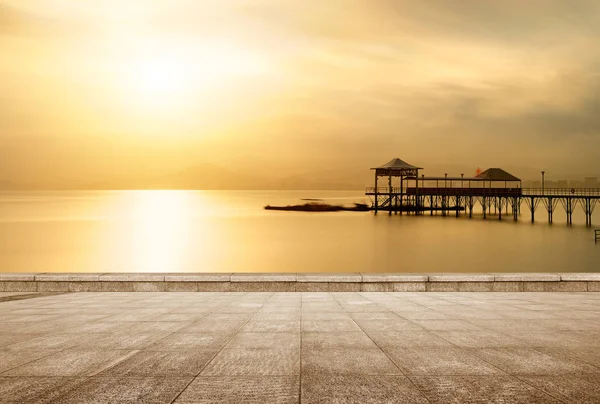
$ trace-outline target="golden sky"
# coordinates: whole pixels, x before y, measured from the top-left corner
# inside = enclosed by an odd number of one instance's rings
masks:
[[[201,164],[255,171],[259,175],[294,175],[318,169],[364,170],[397,156],[427,169],[428,174],[501,166],[526,179],[544,168],[550,177],[565,178],[600,174],[600,3],[596,0],[415,1],[409,0],[224,0],[0,0],[0,180],[35,182],[92,182],[126,176],[163,175]]]

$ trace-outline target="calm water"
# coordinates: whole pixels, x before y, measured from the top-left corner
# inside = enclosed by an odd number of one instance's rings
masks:
[[[323,198],[332,202],[368,201],[362,192],[314,191],[279,192],[275,191],[224,192],[220,191],[140,191],[118,192],[38,192],[0,193],[0,272],[52,272],[61,271],[84,272],[223,272],[234,271],[257,272],[428,272],[600,271],[600,243],[594,244],[592,230],[585,227],[583,213],[578,210],[572,227],[566,226],[563,213],[555,214],[555,225],[547,225],[542,206],[537,213],[539,222],[531,225],[525,203],[520,221],[461,217],[377,215],[367,212],[312,213],[265,211],[263,205],[298,203],[301,198]],[[600,226],[600,217],[596,211],[593,221]]]

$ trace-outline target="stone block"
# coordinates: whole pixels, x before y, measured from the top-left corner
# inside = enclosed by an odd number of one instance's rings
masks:
[[[231,273],[175,273],[173,274],[165,274],[165,282],[230,282]]]
[[[100,275],[99,279],[100,281],[115,282],[163,282],[165,279],[165,275],[161,274],[143,273],[112,273]]]
[[[386,282],[376,283],[368,282],[370,283],[362,283],[360,284],[361,288],[361,291],[366,292],[390,292],[394,290],[394,284],[390,282]]]
[[[494,276],[489,274],[471,273],[466,273],[462,274],[458,273],[456,274],[428,274],[428,278],[430,282],[494,282]]]
[[[5,287],[5,282],[0,281],[0,292],[5,292],[6,290],[5,291],[6,285]]]
[[[170,292],[198,292],[198,282],[165,282],[165,291]]]
[[[492,291],[495,292],[522,292],[524,289],[523,282],[500,282],[496,281],[492,283]]]
[[[296,291],[299,292],[327,292],[328,290],[328,284],[323,282],[297,282],[296,285]]]
[[[107,282],[102,280],[101,285],[101,290],[104,292],[133,292],[133,283],[131,282],[119,282],[111,281]]]
[[[588,291],[591,292],[600,292],[600,282],[588,282]]]
[[[552,292],[588,292],[588,286],[587,282],[570,281],[568,282],[560,282],[554,283],[550,282],[546,284],[545,291]]]
[[[198,282],[197,287],[199,292],[227,292],[232,291],[230,286],[230,282]]]
[[[423,292],[427,291],[426,282],[397,282],[393,284],[394,286],[393,291],[396,292]]]
[[[100,280],[100,276],[103,274],[95,273],[72,273],[70,274],[69,275],[69,281],[74,282],[99,282]]]
[[[296,282],[297,278],[297,274],[273,273],[242,273],[238,274],[232,274],[230,280],[232,282]]]
[[[588,287],[587,282],[578,282],[572,281],[574,282],[524,282],[524,291],[527,292],[583,292],[588,291]]]
[[[34,281],[35,279],[35,273],[0,273],[0,281]]]
[[[295,282],[231,282],[230,285],[230,291],[235,292],[291,292],[295,291]]]
[[[457,282],[428,282],[426,285],[426,290],[429,292],[458,292],[459,290],[459,283]]]
[[[360,273],[307,273],[305,274],[298,274],[297,276],[298,282],[352,282],[362,282],[362,277]]]
[[[33,292],[37,291],[37,283],[30,281],[4,281],[4,292]]]
[[[361,283],[355,282],[357,283],[339,282],[329,282],[328,285],[328,291],[331,292],[360,292],[361,290]]]
[[[488,292],[492,291],[493,286],[493,282],[458,282],[459,292]]]
[[[553,281],[560,281],[561,279],[560,274],[544,273],[492,273],[489,275],[493,275],[495,281],[523,281],[527,282],[546,281],[550,282]]]
[[[587,281],[600,282],[600,273],[562,273],[564,274],[560,274],[561,280],[564,281]]]
[[[362,277],[362,282],[378,282],[376,283],[385,282],[425,282],[429,279],[427,275],[416,274],[398,273],[361,273]]]
[[[136,292],[163,292],[167,289],[166,288],[165,282],[133,282],[133,291]]]
[[[95,281],[82,281],[80,282],[69,282],[68,289],[71,292],[98,292],[102,291],[102,287],[101,282]]]
[[[42,282],[68,282],[69,280],[69,274],[67,273],[42,273],[44,274],[39,274],[35,275],[35,281]]]
[[[65,282],[39,281],[37,284],[37,292],[65,292],[69,291],[69,283]]]

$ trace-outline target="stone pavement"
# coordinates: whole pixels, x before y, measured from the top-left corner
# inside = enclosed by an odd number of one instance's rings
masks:
[[[442,293],[350,292],[346,293],[69,293],[0,303],[0,403],[299,403],[600,403],[600,293]]]

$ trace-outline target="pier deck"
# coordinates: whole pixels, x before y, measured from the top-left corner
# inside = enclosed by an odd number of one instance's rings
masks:
[[[588,226],[592,226],[592,217],[594,210],[600,199],[600,188],[552,188],[548,189],[534,188],[519,188],[487,187],[481,186],[471,187],[470,181],[468,186],[448,186],[376,187],[368,187],[365,194],[371,198],[373,210],[377,211],[422,213],[440,211],[444,216],[454,211],[457,217],[461,211],[468,212],[470,218],[476,205],[480,205],[484,218],[492,214],[497,216],[501,219],[503,215],[510,215],[516,220],[521,213],[521,207],[524,202],[531,215],[531,221],[535,221],[535,212],[541,204],[548,215],[548,221],[552,224],[554,212],[561,205],[566,214],[567,224],[572,224],[572,216],[578,206],[582,209]],[[453,178],[453,182],[459,181]]]

